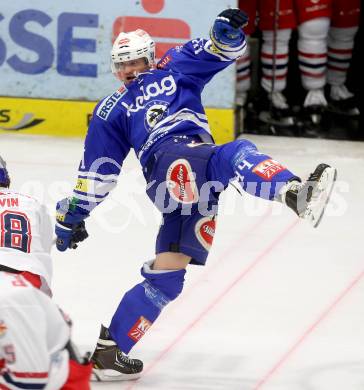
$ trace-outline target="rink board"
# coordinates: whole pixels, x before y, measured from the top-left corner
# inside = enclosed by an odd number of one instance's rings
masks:
[[[115,38],[121,31],[132,31],[140,28],[149,32],[156,44],[156,58],[159,59],[170,48],[180,46],[193,39],[200,38],[208,39],[211,26],[217,15],[224,9],[237,6],[237,0],[208,0],[208,4],[191,0],[145,0],[141,1],[129,0],[110,0],[105,3],[97,0],[79,1],[70,0],[56,1],[34,0],[30,3],[26,0],[18,0],[7,3],[0,15],[0,75],[2,96],[49,99],[97,101],[119,87],[119,83],[110,71],[110,51]],[[233,108],[235,99],[235,66],[229,66],[211,80],[202,93],[203,104],[207,107]]]
[[[29,134],[49,135],[67,137],[77,137],[86,135],[87,128],[93,112],[96,102],[55,100],[42,99],[14,98],[2,97],[0,100],[0,132],[18,132]],[[207,108],[206,111],[211,129],[216,142],[223,143],[233,140],[234,136],[234,113],[233,109],[227,109]]]

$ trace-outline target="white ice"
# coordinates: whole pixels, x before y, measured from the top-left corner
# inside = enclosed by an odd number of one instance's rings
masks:
[[[364,390],[364,143],[277,137],[248,136],[259,148],[304,178],[322,161],[338,168],[338,181],[322,224],[316,230],[300,220],[287,208],[246,195],[240,196],[234,188],[229,188],[223,196],[214,245],[205,267],[189,266],[183,294],[164,311],[159,319],[130,354],[145,362],[144,375],[136,382],[93,384],[91,389],[240,390]],[[64,253],[53,252],[55,267],[53,287],[55,300],[70,314],[74,322],[73,339],[84,350],[93,350],[99,331],[100,322],[107,325],[124,292],[141,280],[139,270],[143,262],[154,256],[154,242],[160,220],[151,203],[144,194],[144,183],[137,160],[131,154],[125,163],[117,188],[87,221],[90,237],[75,250]],[[7,161],[15,189],[33,194],[48,205],[53,214],[55,202],[68,194],[75,182],[77,168],[83,150],[82,139],[63,139],[12,134],[0,134],[0,152]]]

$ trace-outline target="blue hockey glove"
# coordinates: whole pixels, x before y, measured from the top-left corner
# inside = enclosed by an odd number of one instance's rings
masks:
[[[249,19],[247,14],[243,11],[237,8],[233,8],[231,9],[227,9],[221,12],[218,16],[216,20],[224,22],[228,24],[233,28],[236,29],[240,29],[245,27],[248,23]]]
[[[86,239],[88,236],[87,230],[86,230],[84,221],[81,222],[74,225],[57,222],[55,229],[55,232],[57,237],[56,242],[56,246],[59,251],[64,251],[69,248],[71,249],[75,249],[79,246],[76,244]]]
[[[66,198],[57,203],[56,210],[57,210],[56,217],[55,233],[57,237],[56,242],[56,246],[59,251],[64,251],[69,248],[72,249],[77,249],[77,243],[85,240],[88,236],[84,220],[89,215],[82,212],[80,208],[77,207],[77,198]]]
[[[219,14],[215,21],[210,33],[211,40],[215,43],[230,45],[234,46],[235,44],[239,45],[244,40],[245,36],[242,28],[247,25],[248,21],[248,17],[244,12],[239,9],[227,9]]]

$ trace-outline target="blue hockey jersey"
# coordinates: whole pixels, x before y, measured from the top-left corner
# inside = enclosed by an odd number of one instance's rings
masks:
[[[212,141],[206,114],[201,102],[201,94],[204,87],[216,73],[228,66],[245,51],[246,43],[243,34],[241,41],[232,47],[200,38],[189,41],[184,45],[170,49],[158,63],[157,68],[140,74],[127,87],[123,86],[99,102],[94,111],[85,141],[84,155],[80,164],[78,180],[73,196],[90,211],[105,198],[115,185],[123,162],[130,150],[134,150],[143,167],[146,163],[150,155],[172,136],[181,135],[199,135],[202,140]]]

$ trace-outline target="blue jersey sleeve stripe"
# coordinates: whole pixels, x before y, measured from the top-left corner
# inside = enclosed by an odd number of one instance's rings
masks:
[[[109,192],[106,193],[102,195],[98,195],[93,193],[87,193],[82,191],[76,190],[72,191],[76,194],[77,194],[77,198],[81,199],[81,196],[84,200],[86,198],[97,200],[97,199],[101,200],[108,196]]]

